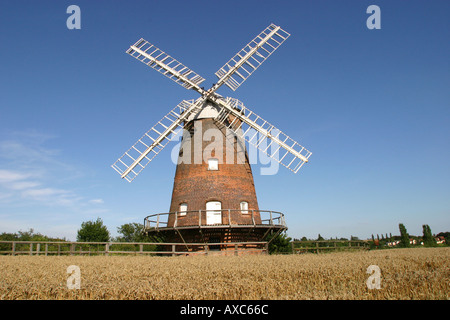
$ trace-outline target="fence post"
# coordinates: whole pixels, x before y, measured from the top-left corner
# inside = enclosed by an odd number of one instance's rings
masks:
[[[105,248],[105,255],[108,256],[109,254],[109,243],[106,243]]]
[[[237,256],[238,256],[238,246],[236,243],[234,246],[234,255]]]
[[[36,255],[39,255],[40,251],[40,243],[38,243],[37,246],[36,251]]]
[[[319,244],[320,243],[316,242],[316,252],[318,255],[319,251]]]
[[[140,244],[139,247],[139,248],[140,251],[139,251],[142,255],[143,251],[143,244]]]
[[[33,243],[30,242],[30,257],[32,255],[33,247]]]
[[[172,244],[172,256],[175,256],[175,246],[176,245]]]
[[[295,253],[294,246],[294,242],[291,242],[291,245],[292,253]]]
[[[45,244],[45,256],[49,255],[48,254],[48,244]]]

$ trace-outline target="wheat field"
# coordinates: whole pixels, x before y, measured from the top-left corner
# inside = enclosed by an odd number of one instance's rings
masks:
[[[450,288],[450,248],[420,248],[327,253],[322,254],[282,255],[162,257],[139,256],[0,256],[0,299],[5,300],[34,299],[132,299],[177,300],[181,299],[260,300],[347,299],[433,299],[448,300]],[[366,272],[370,265],[378,265],[380,272],[380,289],[369,289],[366,283],[371,275]],[[80,289],[69,289],[67,279],[71,276],[66,269],[71,265],[79,266],[80,273]]]

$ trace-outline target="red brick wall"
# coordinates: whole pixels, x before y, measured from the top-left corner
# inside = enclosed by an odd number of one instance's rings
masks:
[[[184,216],[177,215],[177,225],[198,225],[198,210],[206,210],[206,202],[211,201],[220,201],[223,209],[234,209],[239,211],[230,211],[232,223],[252,223],[251,210],[259,210],[252,173],[246,152],[240,152],[238,157],[239,149],[233,139],[227,141],[225,129],[218,126],[213,119],[200,119],[184,125],[186,129],[196,128],[191,135],[191,140],[184,136],[181,146],[178,165],[176,169],[170,212],[179,211],[180,203],[187,203],[188,211],[195,210],[195,214],[189,212]],[[203,141],[202,137],[213,131],[209,129],[221,129],[222,139],[213,139],[209,141]],[[219,170],[215,171],[209,170],[207,160],[212,157],[219,159]],[[240,201],[248,202],[249,214],[241,214],[240,209]],[[231,157],[227,158],[227,144],[233,148],[228,150],[234,157],[233,163],[228,163]],[[228,224],[228,213],[223,211],[222,218],[224,223]],[[255,211],[254,216],[256,224],[261,222],[259,213]],[[169,226],[173,226],[175,218],[173,214],[169,218]],[[203,211],[202,222],[206,224],[206,215]],[[180,163],[180,159],[188,160],[192,163]],[[203,157],[205,149],[208,155]],[[193,162],[200,159],[202,163]],[[241,163],[237,163],[239,159]]]

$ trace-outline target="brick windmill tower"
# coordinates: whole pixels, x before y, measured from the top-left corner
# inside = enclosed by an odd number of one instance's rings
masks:
[[[205,79],[144,39],[138,41],[127,50],[128,54],[163,74],[185,88],[197,91],[202,96],[196,100],[182,101],[147,132],[111,166],[125,179],[131,182],[154,157],[177,135],[181,140],[169,213],[152,214],[144,219],[144,232],[162,234],[167,241],[184,244],[191,250],[187,244],[192,243],[222,243],[216,247],[222,250],[227,248],[226,243],[256,241],[264,241],[269,234],[282,232],[287,229],[283,213],[259,209],[249,157],[246,146],[266,155],[296,173],[304,163],[308,162],[311,153],[282,132],[247,108],[237,99],[223,97],[215,92],[224,84],[234,91],[291,35],[272,23],[215,73],[219,80],[208,91],[199,86]]]

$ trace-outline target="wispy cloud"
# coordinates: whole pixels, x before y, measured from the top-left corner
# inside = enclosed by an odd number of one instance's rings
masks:
[[[88,206],[96,205],[103,204],[103,199],[96,199],[88,200],[77,194],[72,185],[68,185],[64,180],[70,180],[70,177],[80,177],[79,171],[71,165],[62,160],[63,159],[62,152],[58,150],[50,148],[45,145],[56,137],[32,131],[28,132],[17,132],[13,133],[6,139],[0,141],[0,164],[2,168],[0,171],[0,203],[13,203],[22,204],[26,202],[49,206],[76,206],[89,210]]]
[[[23,173],[15,171],[7,170],[1,170],[0,168],[0,183],[3,184],[12,183],[26,179],[30,177],[30,174]]]
[[[36,187],[42,185],[38,182],[32,181],[17,181],[19,182],[14,182],[9,185],[10,188],[14,190],[25,190]]]
[[[50,184],[43,181],[41,182],[35,180],[36,178],[32,174],[22,173],[18,171],[6,170],[0,170],[0,203],[3,199],[9,203],[14,199],[19,203],[23,203],[23,200],[28,201],[34,201],[49,205],[73,205],[82,200],[82,198],[78,196],[72,191],[60,188],[45,186],[45,184]]]
[[[102,204],[104,203],[103,199],[93,199],[88,201],[90,202],[88,203],[95,204]]]

